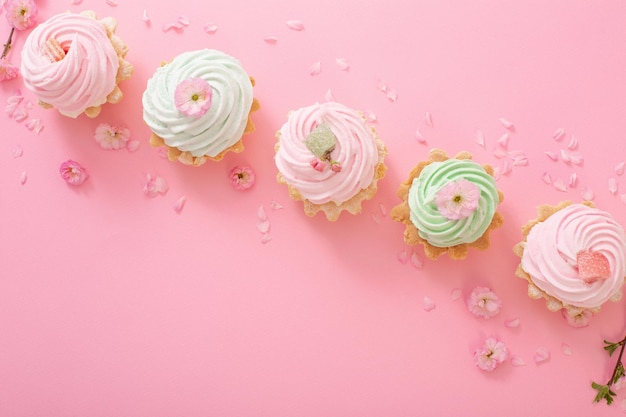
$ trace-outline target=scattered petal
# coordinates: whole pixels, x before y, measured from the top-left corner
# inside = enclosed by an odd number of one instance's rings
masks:
[[[20,184],[23,185],[27,182],[27,173],[26,171],[22,171],[20,175]]]
[[[611,177],[608,181],[608,186],[609,192],[613,195],[615,195],[616,194],[618,190],[618,186],[617,181],[615,178]]]
[[[72,4],[71,2],[72,5],[77,5],[82,3],[82,0],[72,0]]]
[[[506,149],[511,136],[509,132],[506,132],[502,135],[501,135],[497,142],[502,148]]]
[[[256,176],[252,168],[248,167],[235,166],[230,172],[229,175],[231,186],[237,190],[241,190],[242,191],[250,189],[254,185],[256,180]]]
[[[148,14],[147,10],[144,9],[143,11],[142,20],[146,23],[150,23],[150,18]]]
[[[614,170],[616,175],[621,176],[624,172],[625,167],[625,163],[626,162],[622,161],[615,166]]]
[[[376,224],[380,224],[381,222],[381,218],[379,214],[375,212],[372,212],[371,215],[372,218]]]
[[[364,112],[363,110],[363,115],[368,122],[372,123],[376,123],[377,121],[377,117],[375,113],[373,111],[369,110],[365,110]]]
[[[398,253],[397,257],[398,261],[402,264],[406,264],[408,261],[408,255],[406,249],[403,249],[402,251]]]
[[[25,127],[30,130],[39,133],[42,129],[43,128],[41,119],[30,119],[25,123]]]
[[[289,29],[296,31],[301,31],[305,29],[304,25],[301,21],[296,19],[294,19],[286,21],[286,25],[290,28]]]
[[[552,184],[552,180],[551,175],[547,172],[545,172],[542,177],[542,179],[546,184],[550,185]]]
[[[377,89],[382,92],[384,93],[387,92],[388,88],[387,84],[383,80],[379,80],[377,84]]]
[[[515,328],[519,327],[520,323],[520,319],[518,318],[513,318],[515,319],[511,319],[504,322],[505,326],[509,328]]]
[[[555,130],[552,136],[552,137],[555,141],[559,141],[562,140],[565,134],[565,129],[563,128],[559,128]]]
[[[509,160],[504,160],[503,164],[501,169],[502,175],[507,175],[511,173],[512,171],[512,165]]]
[[[383,203],[380,203],[379,205],[379,209],[382,216],[385,217],[387,216],[388,211],[386,207]]]
[[[218,28],[218,27],[216,24],[212,23],[207,23],[203,26],[203,30],[208,34],[214,34],[217,32]]]
[[[561,350],[564,355],[568,356],[572,356],[572,352],[573,353],[571,348],[568,344],[564,343],[561,346]]]
[[[275,45],[278,41],[278,39],[276,37],[272,36],[265,36],[263,40],[268,44],[273,45]]]
[[[190,21],[186,16],[182,15],[177,18],[177,22],[184,26],[188,26],[190,25]]]
[[[148,173],[145,180],[143,187],[143,192],[149,197],[154,197],[159,194],[163,195],[166,194],[169,188],[166,182],[163,178],[158,175],[154,177]]]
[[[416,138],[418,143],[422,144],[426,144],[426,141],[424,137],[420,131],[419,128],[417,128],[415,134]]]
[[[584,161],[584,159],[580,153],[576,152],[571,152],[573,153],[570,153],[569,157],[572,164],[578,166],[582,166]]]
[[[533,361],[537,364],[543,363],[543,362],[547,361],[550,357],[550,353],[548,349],[544,347],[539,347],[535,352],[534,356],[533,357]]]
[[[476,133],[476,142],[479,146],[484,147],[485,145],[485,139],[484,134],[481,130],[477,130]]]
[[[496,181],[500,180],[501,176],[502,176],[502,172],[501,167],[498,166],[494,168],[494,173],[493,177]]]
[[[267,233],[263,235],[261,239],[261,243],[264,244],[268,243],[271,239],[269,233]]]
[[[508,120],[505,118],[500,118],[499,120],[502,125],[507,129],[509,130],[513,130],[514,129],[514,125]]]
[[[385,93],[388,99],[392,102],[396,102],[397,100],[397,94],[396,90],[392,88],[388,88]]]
[[[19,106],[15,111],[13,114],[13,119],[18,123],[23,121],[28,117],[28,113],[25,107],[26,106]]]
[[[570,153],[566,150],[562,149],[560,151],[561,160],[567,164],[569,164],[571,161],[570,157]]]
[[[22,156],[23,154],[23,148],[19,145],[17,145],[13,152],[13,158],[18,158]]]
[[[176,200],[173,206],[175,212],[180,214],[186,202],[186,198],[184,195],[180,197],[180,198]]]
[[[566,184],[560,179],[557,180],[553,182],[553,187],[558,191],[562,192],[566,192],[567,190],[568,189]]]
[[[345,58],[337,58],[336,61],[336,63],[339,69],[343,71],[348,71],[350,70],[350,66]]]
[[[309,73],[311,76],[315,76],[319,74],[321,71],[321,63],[319,60],[311,65],[309,69]]]
[[[328,89],[325,95],[325,98],[327,102],[334,102],[335,100],[334,96],[331,90],[332,89]]]
[[[174,30],[179,31],[183,29],[184,27],[183,25],[178,22],[174,23],[167,23],[162,26],[162,31],[165,32],[169,32],[167,31]]]
[[[427,296],[424,296],[423,301],[423,307],[426,312],[429,312],[435,309],[436,307],[434,300]]]
[[[577,186],[578,182],[578,178],[576,173],[572,173],[570,176],[568,185],[569,185],[570,188],[574,188]]]
[[[450,295],[451,300],[455,301],[461,298],[462,294],[462,290],[459,288],[455,288],[451,290]]]
[[[528,159],[526,155],[515,155],[513,158],[513,165],[516,166],[527,166],[528,164]]]
[[[501,159],[508,156],[507,152],[504,150],[500,148],[498,148],[493,151],[493,154],[496,158]]]
[[[109,6],[113,7],[117,7],[118,5],[118,3],[116,1],[112,0],[106,0],[106,2]]]
[[[622,202],[622,203],[626,204],[626,194],[620,194],[620,198]]]
[[[140,145],[140,141],[136,140],[132,140],[134,141],[129,141],[126,146],[126,149],[131,152],[137,151]]]
[[[279,203],[275,201],[272,201],[271,204],[271,208],[274,210],[279,210],[283,208],[283,206]]]
[[[578,144],[576,137],[572,136],[571,137],[568,143],[567,148],[570,150],[574,150],[577,148]]]
[[[429,127],[434,127],[433,120],[432,116],[430,112],[425,112],[424,123]]]
[[[511,365],[517,367],[526,366],[526,362],[520,357],[517,356],[513,356],[511,359]]]
[[[558,154],[557,154],[553,152],[548,151],[544,152],[548,157],[550,159],[553,161],[558,161],[559,157]]]
[[[421,259],[417,253],[416,252],[412,252],[410,259],[411,264],[414,268],[418,270],[422,270],[423,268],[423,263]]]
[[[257,223],[257,228],[261,233],[266,234],[269,232],[270,228],[270,224],[269,220],[265,219],[266,220],[261,220],[258,222]]]
[[[264,221],[268,219],[266,212],[263,205],[260,205],[257,211],[257,216],[259,220]]]
[[[591,188],[587,186],[583,191],[581,194],[583,200],[588,201],[592,201],[594,198],[594,194]]]

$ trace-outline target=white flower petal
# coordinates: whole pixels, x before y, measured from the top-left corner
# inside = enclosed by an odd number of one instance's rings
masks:
[[[22,171],[20,175],[20,184],[23,185],[26,183],[28,178],[27,173],[26,171]]]
[[[337,58],[336,61],[336,63],[339,69],[343,71],[349,71],[350,67],[350,66],[345,58]]]
[[[173,206],[174,210],[176,213],[180,213],[184,207],[184,206],[186,202],[186,198],[184,195],[180,197],[180,198],[176,200]]]
[[[309,73],[311,76],[315,76],[319,74],[321,71],[321,63],[319,60],[311,65],[309,69]]]
[[[258,222],[257,223],[257,228],[261,233],[266,234],[269,232],[270,228],[270,224],[269,220],[265,219],[267,220],[261,220]]]
[[[573,352],[572,351],[571,347],[568,344],[564,343],[563,343],[561,347],[561,350],[563,354],[567,356],[571,356]]]
[[[508,120],[505,118],[500,118],[499,120],[502,125],[507,129],[512,130],[510,129],[514,129],[514,125]]]
[[[608,181],[608,186],[609,192],[613,195],[615,195],[616,194],[618,190],[618,186],[617,182],[615,178],[611,177]]]
[[[485,145],[485,139],[484,134],[481,130],[477,130],[476,133],[476,142],[479,146],[484,147]]]
[[[459,288],[455,288],[451,290],[450,295],[451,300],[455,301],[461,298],[462,294],[462,290]]]
[[[261,243],[264,244],[268,243],[271,239],[269,233],[267,233],[263,235],[261,239]]]
[[[257,216],[259,220],[263,221],[268,219],[265,209],[263,205],[260,205],[257,211]]]
[[[188,26],[190,25],[190,21],[189,18],[183,15],[182,15],[177,18],[177,22],[184,26]]]
[[[23,154],[23,148],[19,145],[17,145],[13,152],[13,158],[18,158],[22,156]]]
[[[272,201],[271,204],[271,208],[274,210],[279,210],[283,208],[283,206],[279,203],[275,201]]]
[[[325,95],[325,100],[328,102],[335,102],[335,99],[333,94],[331,90],[332,89],[328,89]]]
[[[396,90],[392,88],[388,88],[385,93],[388,99],[392,102],[396,102],[398,96]]]
[[[574,150],[577,148],[578,144],[578,140],[573,136],[572,135],[568,143],[567,148],[570,150]]]
[[[285,22],[289,29],[296,31],[300,31],[304,30],[305,27],[301,20],[293,19]]]
[[[576,173],[572,173],[570,176],[568,185],[569,185],[570,188],[574,188],[577,186],[578,182],[578,178]]]
[[[508,320],[504,323],[506,327],[511,328],[515,328],[519,327],[520,323],[520,319],[518,318],[513,318],[515,319]]]
[[[212,23],[208,23],[203,26],[203,30],[208,34],[214,34],[217,32],[218,28],[218,27],[216,24]]]
[[[561,179],[557,179],[559,180],[554,181],[552,185],[558,191],[562,192],[566,192],[567,190],[568,189],[566,184]]]
[[[563,128],[559,128],[555,130],[552,136],[552,137],[555,141],[559,141],[562,140],[565,134],[565,129]]]
[[[406,249],[403,249],[402,251],[398,253],[397,257],[398,261],[402,264],[406,264],[408,261],[408,255]]]
[[[595,197],[593,192],[591,188],[587,186],[583,191],[581,194],[583,200],[588,201],[592,201],[594,198]]]
[[[423,268],[423,263],[421,259],[416,252],[413,252],[411,255],[410,260],[411,264],[414,268],[418,270],[422,270]]]
[[[436,307],[434,300],[427,296],[424,296],[423,301],[423,307],[426,312],[429,312],[435,309]]]
[[[542,177],[542,179],[546,184],[551,185],[553,181],[552,180],[551,175],[547,172],[545,172]]]
[[[136,140],[132,140],[127,143],[126,147],[128,151],[132,152],[137,151],[140,145],[140,141]]]
[[[509,132],[506,132],[502,135],[501,135],[497,142],[502,148],[506,149],[511,136]]]
[[[422,144],[426,144],[426,141],[419,128],[416,128],[415,136],[417,140],[418,143]]]
[[[511,365],[517,367],[526,366],[526,362],[520,357],[516,356],[512,356],[511,359]]]
[[[548,349],[544,347],[539,347],[535,352],[534,356],[533,357],[533,361],[537,364],[543,363],[543,362],[547,361],[550,357],[550,353]]]
[[[142,19],[145,23],[149,23],[150,22],[150,18],[148,14],[147,10],[144,9],[143,12]]]
[[[363,110],[363,115],[368,122],[372,123],[376,123],[377,121],[377,117],[375,113],[373,111],[369,110],[365,110],[364,112]]]
[[[425,112],[424,123],[429,127],[434,127],[433,120],[432,116],[430,112]]]
[[[558,154],[557,154],[553,152],[548,151],[544,152],[548,157],[549,158],[553,161],[558,161],[559,157]]]

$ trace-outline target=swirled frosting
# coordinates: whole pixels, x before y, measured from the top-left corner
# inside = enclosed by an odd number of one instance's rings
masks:
[[[572,204],[554,213],[544,221],[534,225],[528,234],[521,261],[522,268],[531,278],[535,285],[549,295],[567,304],[584,308],[597,308],[620,291],[626,275],[626,236],[622,227],[606,212],[580,204]],[[590,250],[601,253],[608,261],[611,273],[607,279],[586,283],[579,276],[577,265],[577,256],[579,251]]]
[[[61,114],[71,117],[76,117],[88,108],[104,104],[116,85],[116,77],[119,66],[118,56],[102,25],[96,20],[80,14],[64,13],[54,16],[37,26],[29,35],[22,50],[21,72],[24,79],[25,86],[36,94],[39,100],[56,108]],[[57,61],[51,59],[44,52],[46,43],[50,40],[56,40],[65,52],[65,57]]]
[[[495,180],[486,172],[482,166],[470,160],[449,159],[442,162],[434,162],[424,167],[419,176],[413,180],[409,191],[408,200],[410,211],[410,220],[418,230],[420,237],[435,247],[448,247],[473,242],[483,235],[488,228],[499,204],[499,196]],[[448,219],[439,212],[435,199],[438,192],[449,183],[460,179],[464,179],[476,185],[480,192],[477,208],[467,217],[456,220]]]
[[[181,53],[169,63],[157,69],[154,75],[149,79],[142,99],[144,120],[153,132],[165,141],[165,145],[190,153],[193,157],[205,156],[214,157],[240,140],[246,127],[253,100],[253,87],[249,76],[244,70],[238,60],[220,51],[206,49]],[[174,98],[176,87],[183,81],[192,78],[200,78],[208,82],[212,90],[212,102],[207,112],[200,117],[186,116],[177,109]]]
[[[275,156],[276,165],[285,182],[297,190],[303,198],[315,204],[324,204],[332,201],[339,205],[353,197],[372,183],[379,160],[379,151],[376,137],[359,112],[336,102],[329,102],[305,107],[291,112],[286,123],[279,130],[279,146]],[[314,156],[305,143],[307,136],[318,126],[324,124],[330,129],[336,138],[336,144],[330,155],[334,161],[342,167],[340,173],[329,169],[318,171],[312,167],[311,161]]]

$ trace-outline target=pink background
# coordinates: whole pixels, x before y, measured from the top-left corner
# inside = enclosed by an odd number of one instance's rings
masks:
[[[121,85],[125,95],[121,104],[106,107],[98,119],[70,119],[34,106],[28,117],[41,119],[45,128],[39,135],[1,113],[0,174],[0,416],[398,416],[437,415],[441,416],[620,415],[623,391],[614,405],[592,404],[591,381],[607,381],[615,361],[602,350],[602,339],[619,340],[625,331],[623,302],[607,304],[588,328],[572,329],[562,318],[526,296],[526,283],[513,275],[518,259],[511,253],[523,223],[534,217],[537,204],[580,199],[585,186],[594,191],[596,205],[626,224],[622,194],[626,192],[626,178],[615,174],[614,166],[626,158],[624,149],[626,110],[626,3],[622,1],[552,0],[503,1],[321,0],[312,3],[289,0],[208,2],[199,0],[158,2],[119,0],[116,8],[103,1],[39,0],[40,22],[61,11],[90,9],[119,19],[118,34],[128,43],[135,74]],[[189,49],[218,48],[238,58],[257,82],[255,93],[263,108],[253,117],[258,129],[244,140],[246,151],[196,169],[168,162],[148,143],[149,131],[142,121],[141,97],[147,80],[161,62]],[[464,262],[425,260],[421,246],[414,249],[424,269],[399,262],[398,253],[413,251],[402,242],[403,227],[385,214],[397,203],[396,188],[431,147],[472,151],[475,160],[503,168],[506,158],[496,158],[497,141],[506,131],[498,119],[505,117],[516,126],[506,149],[526,152],[529,166],[517,166],[497,181],[506,198],[501,208],[506,224],[493,234],[489,252],[472,251]],[[290,201],[285,187],[276,183],[273,157],[274,135],[291,109],[326,100],[329,89],[338,102],[377,114],[376,128],[388,147],[388,172],[375,198],[365,203],[359,216],[342,215],[336,223],[304,216],[301,203]],[[479,371],[471,354],[490,334],[499,337],[527,366],[515,367],[509,361],[490,374]],[[452,300],[451,291],[460,287],[465,298],[476,285],[491,286],[504,304],[499,316],[486,321],[470,315],[462,299]],[[126,125],[141,144],[136,152],[101,150],[92,135],[101,122]],[[72,157],[88,168],[91,178],[79,189],[66,185],[57,172],[60,163]],[[257,184],[245,193],[231,188],[226,174],[235,165],[249,165],[257,172]],[[543,152],[565,150],[572,135],[578,139],[583,167],[550,160]],[[148,198],[141,190],[147,173],[162,176],[170,186],[167,195]],[[0,84],[2,104],[20,88],[30,102],[36,101],[19,79]],[[545,172],[566,183],[574,172],[579,184],[562,193],[541,179]],[[271,240],[263,244],[257,227],[259,206],[267,210]],[[192,22],[183,31],[161,31],[183,14]],[[532,359],[540,346],[549,349],[552,358],[538,365]],[[10,60],[17,64],[26,33],[19,33]],[[381,80],[398,92],[393,103],[377,87]],[[300,18],[306,29],[293,32],[284,22]],[[551,139],[557,127],[568,132],[561,143]],[[431,313],[422,308],[425,295],[437,304]],[[180,214],[172,206],[183,195],[188,201]],[[210,22],[219,26],[216,34],[206,34],[202,27]],[[335,58],[346,58],[351,70],[340,71]],[[476,130],[484,131],[486,147],[476,145]],[[613,176],[620,188],[614,196],[607,186]],[[0,17],[1,38],[8,35],[9,25]],[[320,61],[321,73],[312,77],[308,68]],[[504,322],[519,317],[520,326],[511,330]],[[433,128],[424,123],[426,111],[433,115]],[[152,22],[148,25],[141,19],[145,8]],[[275,46],[264,41],[267,35],[278,38]],[[415,140],[418,128],[428,143]],[[572,349],[571,357],[562,352],[563,343]],[[13,157],[18,145],[24,156]]]

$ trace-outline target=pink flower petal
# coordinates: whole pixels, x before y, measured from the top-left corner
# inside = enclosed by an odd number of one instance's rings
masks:
[[[309,69],[309,73],[311,76],[315,76],[321,73],[321,63],[319,60],[311,65]]]
[[[534,356],[533,357],[533,361],[537,364],[543,363],[543,362],[547,361],[550,357],[550,353],[548,349],[544,347],[539,347],[535,352]]]
[[[267,233],[263,235],[261,239],[261,243],[264,244],[268,243],[271,239],[269,233]]]
[[[26,171],[22,171],[20,175],[20,184],[23,185],[27,182],[28,176],[27,178],[27,173]]]
[[[260,205],[257,211],[257,216],[259,220],[264,221],[268,219],[265,209],[263,205]]]
[[[157,149],[157,155],[163,159],[168,159],[168,151],[167,147],[161,147]]]
[[[375,212],[370,213],[371,217],[376,224],[380,224],[381,222],[381,218],[379,214]]]
[[[184,26],[189,26],[190,24],[190,20],[186,16],[182,15],[177,18],[177,22]]]
[[[453,288],[450,293],[450,297],[452,301],[455,301],[461,298],[462,294],[462,290],[459,288]]]
[[[415,133],[415,137],[416,137],[418,143],[422,144],[426,144],[426,141],[424,137],[420,131],[419,128],[417,128]]]
[[[562,140],[565,134],[565,129],[563,128],[559,128],[555,130],[552,136],[552,137],[555,141],[559,141]]]
[[[434,300],[427,296],[424,296],[423,301],[423,307],[426,312],[429,312],[435,309],[436,307]]]
[[[106,0],[106,2],[109,6],[113,7],[117,7],[118,5],[118,3],[116,1],[112,0]]]
[[[17,145],[13,152],[13,158],[18,158],[22,156],[23,154],[23,148],[19,145]]]
[[[566,150],[562,149],[561,148],[560,153],[561,160],[567,164],[569,164],[571,161],[570,156],[571,154]]]
[[[504,150],[500,148],[498,148],[493,151],[493,154],[496,158],[501,159],[508,156],[507,152]]]
[[[265,219],[267,220],[261,220],[258,222],[257,223],[257,228],[262,234],[266,234],[269,232],[270,228],[270,224],[269,220]]]
[[[336,61],[336,63],[339,69],[343,71],[348,71],[350,70],[350,66],[346,59],[344,58],[337,58]]]
[[[563,354],[567,356],[571,356],[573,352],[572,351],[571,347],[568,344],[564,343],[563,343],[561,347],[561,350]]]
[[[502,175],[507,175],[511,173],[512,171],[512,165],[508,160],[504,160],[501,170],[502,171]]]
[[[608,181],[608,186],[609,192],[613,195],[615,195],[616,194],[618,190],[618,186],[617,181],[615,178],[611,177]]]
[[[569,157],[572,164],[578,166],[582,166],[584,162],[584,158],[583,157],[580,153],[576,152],[571,152],[573,153],[570,153]]]
[[[621,176],[624,172],[625,167],[625,163],[626,162],[622,161],[615,166],[614,170],[616,175]]]
[[[548,157],[550,159],[553,161],[558,161],[559,157],[558,154],[557,154],[553,152],[548,151],[544,152]]]
[[[587,186],[582,192],[581,195],[584,201],[592,201],[594,198],[595,197],[593,192],[591,188]]]
[[[546,184],[551,185],[553,181],[552,180],[551,175],[547,172],[545,172],[542,177],[542,179]]]
[[[369,110],[365,110],[364,112],[363,110],[363,115],[368,122],[372,123],[376,123],[377,121],[377,117],[375,113],[373,111]]]
[[[28,117],[28,113],[25,107],[21,106],[17,108],[13,114],[13,119],[18,123],[23,121]]]
[[[279,210],[283,208],[283,206],[279,203],[275,201],[272,201],[271,204],[271,208],[274,210]]]
[[[526,362],[520,357],[516,356],[514,356],[511,358],[511,362],[512,366],[517,367],[526,366]]]
[[[175,201],[175,202],[173,206],[175,212],[177,213],[181,213],[182,209],[183,209],[186,202],[186,198],[184,195]]]
[[[268,44],[273,45],[277,44],[278,40],[276,37],[272,36],[267,36],[263,38],[264,42]]]
[[[148,14],[147,10],[144,9],[143,12],[142,19],[146,24],[150,23],[150,18]]]
[[[485,145],[485,139],[484,134],[481,130],[477,130],[476,133],[476,142],[479,146],[484,147]]]
[[[132,140],[127,143],[126,148],[128,151],[132,152],[137,151],[140,145],[140,141],[136,140]]]
[[[382,203],[379,204],[379,209],[382,216],[385,217],[387,216],[388,211],[386,206]]]
[[[553,182],[553,187],[558,191],[562,192],[566,192],[567,190],[568,189],[566,184],[560,179],[557,180]]]
[[[218,27],[216,24],[212,23],[208,23],[203,26],[203,30],[208,34],[214,34],[217,32],[218,28]]]
[[[622,202],[622,203],[626,204],[626,194],[620,194],[620,199]]]
[[[505,326],[509,328],[515,328],[519,327],[520,323],[520,319],[518,318],[513,318],[515,319],[511,319],[504,322]]]
[[[398,97],[396,90],[392,88],[388,88],[385,93],[390,102],[396,102]]]
[[[514,125],[508,120],[505,118],[500,118],[499,120],[502,125],[507,129],[511,130],[514,129]]]
[[[502,135],[501,135],[497,142],[502,148],[506,149],[511,136],[509,132],[506,132]]]
[[[165,194],[168,190],[169,188],[164,178],[160,177],[161,176],[157,176],[154,180],[155,191],[161,194]]]
[[[432,116],[430,112],[425,112],[424,123],[429,127],[434,127],[433,120]]]
[[[408,255],[406,249],[403,249],[402,251],[398,253],[397,258],[400,263],[404,265],[405,264],[408,262]]]
[[[411,255],[410,260],[411,264],[414,268],[418,270],[422,270],[423,268],[423,263],[422,261],[416,252],[413,252]]]
[[[578,144],[578,140],[573,136],[572,135],[568,143],[567,148],[570,150],[574,150],[577,148]]]
[[[334,96],[331,90],[332,89],[328,89],[325,95],[325,98],[327,102],[334,102],[335,100]]]
[[[77,5],[82,3],[82,0],[72,0],[71,4],[73,5]]]
[[[570,176],[568,185],[569,185],[570,188],[574,188],[577,186],[578,182],[577,174],[576,173],[572,173]]]
[[[385,93],[388,91],[388,86],[386,82],[382,80],[379,80],[377,84],[377,89],[382,92]]]
[[[42,127],[42,123],[41,119],[30,119],[25,123],[25,127],[30,130],[33,131],[33,130],[38,133],[40,132]]]
[[[167,31],[174,30],[179,31],[183,29],[183,25],[177,22],[175,23],[167,23],[162,26],[162,31],[165,32],[169,32]]]
[[[502,175],[502,170],[500,166],[498,166],[494,168],[494,173],[493,177],[496,181],[500,180],[500,179]]]
[[[516,166],[527,166],[528,164],[528,158],[525,156],[518,156],[514,158],[513,159],[513,165]]]
[[[304,25],[301,21],[296,19],[292,19],[285,22],[289,29],[296,31],[301,31],[305,29]]]

